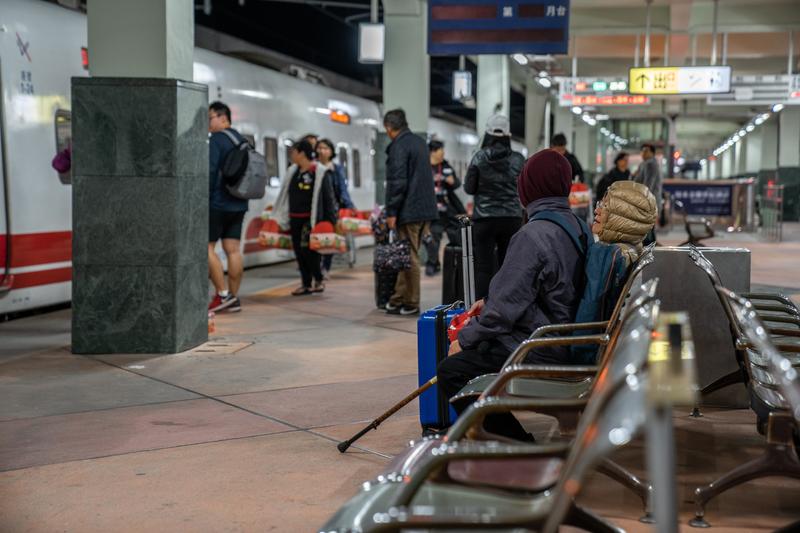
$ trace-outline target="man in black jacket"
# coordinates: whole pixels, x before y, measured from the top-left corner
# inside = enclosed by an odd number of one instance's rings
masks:
[[[584,172],[580,163],[575,155],[566,149],[567,143],[566,137],[563,133],[559,133],[554,135],[551,141],[551,149],[552,149],[565,157],[570,164],[572,171],[572,175],[573,181],[576,177],[580,182],[584,183]]]
[[[419,314],[420,289],[419,247],[423,233],[428,222],[436,218],[437,211],[432,170],[429,161],[429,154],[425,140],[409,131],[404,111],[400,108],[386,112],[384,119],[384,128],[392,141],[387,148],[386,177],[386,205],[387,223],[390,229],[396,229],[398,238],[409,240],[411,251],[411,268],[398,274],[394,293],[386,306],[387,313],[405,315]]]

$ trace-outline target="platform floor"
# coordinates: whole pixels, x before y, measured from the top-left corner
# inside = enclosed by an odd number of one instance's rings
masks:
[[[325,294],[298,298],[288,295],[297,282],[292,264],[247,271],[242,314],[218,314],[213,340],[198,350],[171,356],[120,355],[89,357],[70,354],[69,309],[0,324],[0,532],[242,531],[315,531],[327,517],[419,434],[415,401],[343,455],[334,446],[416,386],[416,343],[414,318],[388,316],[373,307],[372,276],[363,250],[358,268],[336,270]],[[683,532],[692,509],[689,501],[692,488],[759,454],[763,444],[749,411],[716,410],[697,420],[676,412]],[[800,518],[800,482],[768,477],[733,490],[708,505],[708,518],[716,531],[769,531]],[[785,287],[800,295],[797,265],[800,241],[765,246],[751,240],[754,284]],[[599,475],[594,477],[580,501],[630,531],[651,531],[635,520],[641,513],[636,497]],[[641,473],[643,462],[642,445],[636,442],[622,452],[619,461]],[[424,279],[423,303],[426,308],[438,302],[440,277]],[[553,433],[551,419],[534,416],[530,426],[541,439]],[[730,245],[742,236],[723,236],[720,244]],[[671,235],[660,240],[673,243]]]

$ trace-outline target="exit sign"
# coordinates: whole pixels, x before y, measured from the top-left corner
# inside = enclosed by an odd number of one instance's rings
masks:
[[[634,94],[696,94],[725,93],[730,92],[731,76],[731,66],[697,66],[695,67],[658,67],[630,68],[629,73],[629,93]]]
[[[503,54],[526,53],[535,54],[564,54],[568,52],[569,0],[428,0],[428,53],[432,55]]]

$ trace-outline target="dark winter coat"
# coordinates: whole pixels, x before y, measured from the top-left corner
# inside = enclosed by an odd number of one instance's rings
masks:
[[[570,323],[574,321],[583,288],[584,263],[575,246],[562,228],[545,219],[527,222],[511,239],[503,264],[491,282],[485,305],[479,316],[471,319],[459,334],[458,340],[463,349],[482,349],[481,345],[494,348],[499,347],[510,353],[536,329],[542,325]],[[577,218],[571,213],[567,197],[547,197],[533,202],[526,207],[530,219],[541,210],[555,212],[571,222],[580,235],[581,231]],[[536,349],[528,359],[537,362],[563,363],[567,358],[567,349],[562,347]],[[585,235],[588,240],[593,235]]]
[[[576,156],[573,153],[566,151],[564,156],[568,161],[572,169],[572,178],[578,177],[580,182],[585,182],[584,177],[584,172],[582,167]]]
[[[437,173],[441,173],[441,189],[437,194],[437,210],[438,208],[438,202],[443,202],[446,207],[446,212],[439,214],[452,218],[467,213],[461,200],[455,192],[462,184],[454,169],[447,160],[443,160],[440,165],[431,167],[434,175],[434,182],[436,186],[436,177]],[[452,176],[454,181],[452,185],[445,181]]]
[[[604,197],[606,192],[611,185],[616,182],[630,179],[630,170],[621,171],[615,166],[610,171],[603,176],[596,186],[595,199],[599,202]]]
[[[397,225],[429,221],[438,218],[432,173],[429,158],[429,151],[425,140],[405,128],[386,148],[387,157],[386,168],[386,213],[388,217],[397,216]]]
[[[472,218],[475,220],[500,217],[521,217],[522,213],[517,190],[517,179],[525,164],[525,157],[504,144],[495,144],[484,147],[476,153],[471,162],[465,178],[464,191],[474,196],[474,208]]]

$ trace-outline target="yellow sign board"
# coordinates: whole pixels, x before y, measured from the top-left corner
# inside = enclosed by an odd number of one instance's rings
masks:
[[[678,67],[668,67],[654,68],[631,68],[629,72],[629,92],[632,94],[678,94]]]
[[[730,92],[731,67],[727,66],[697,66],[693,67],[634,67],[629,70],[629,93],[634,94],[657,95],[678,94],[694,94],[725,93]]]

